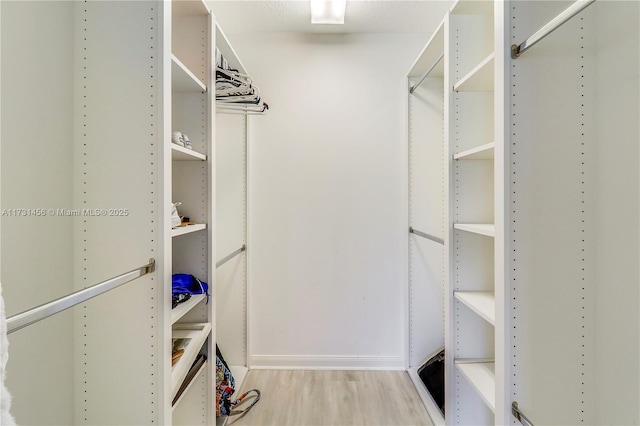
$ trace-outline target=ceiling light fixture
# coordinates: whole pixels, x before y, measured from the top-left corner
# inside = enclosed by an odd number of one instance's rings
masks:
[[[344,24],[346,5],[346,0],[310,0],[311,10],[311,24]]]

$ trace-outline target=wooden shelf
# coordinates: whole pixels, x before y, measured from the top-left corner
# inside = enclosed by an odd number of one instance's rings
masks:
[[[494,237],[495,233],[495,224],[480,224],[456,223],[454,225],[454,229],[473,233],[487,236]]]
[[[208,91],[205,84],[199,79],[174,55],[172,55],[172,68],[171,72],[172,82],[172,90],[179,92],[185,92],[200,93]]]
[[[178,321],[192,309],[206,298],[206,295],[202,294],[200,295],[192,295],[190,299],[184,302],[179,304],[174,308],[173,307],[171,317],[172,319],[172,325]]]
[[[495,363],[491,362],[469,362],[456,360],[455,363],[456,367],[478,393],[482,399],[493,412],[495,411]]]
[[[477,291],[454,291],[454,297],[492,325],[495,325],[495,295],[493,292]]]
[[[494,159],[494,151],[495,143],[491,142],[468,150],[463,151],[457,154],[454,154],[454,160],[490,160]]]
[[[206,155],[181,146],[174,143],[171,144],[172,156],[172,161],[206,161],[207,157]]]
[[[190,225],[182,227],[174,228],[171,231],[171,236],[174,237],[200,231],[206,229],[208,225],[204,224],[196,224],[194,225]]]
[[[211,323],[190,323],[186,324],[174,324],[172,332],[172,339],[191,339],[185,348],[185,352],[180,359],[172,368],[171,376],[172,398],[175,396],[185,378],[195,359],[202,349],[205,342],[211,331]]]
[[[453,86],[453,90],[457,92],[490,92],[494,90],[494,53],[492,53]]]

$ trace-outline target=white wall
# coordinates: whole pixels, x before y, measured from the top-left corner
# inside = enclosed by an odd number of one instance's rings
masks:
[[[406,73],[424,43],[424,35],[351,35],[251,34],[230,36],[231,41],[271,107],[268,116],[252,118],[250,130],[249,166],[249,360],[251,366],[403,368],[406,349],[406,292],[407,244]]]

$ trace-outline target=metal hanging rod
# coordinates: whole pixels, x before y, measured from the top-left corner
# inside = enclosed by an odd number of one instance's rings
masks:
[[[410,227],[409,230],[410,233],[414,234],[419,236],[430,240],[436,242],[440,244],[444,244],[444,240],[438,237],[416,230],[412,227]]]
[[[151,258],[148,264],[92,286],[75,292],[31,309],[12,316],[7,319],[7,333],[11,333],[15,331],[28,326],[97,296],[142,276],[155,271],[155,259]]]
[[[246,245],[243,245],[241,248],[228,255],[216,263],[216,268],[217,268],[223,265],[241,253],[246,250]]]
[[[249,115],[266,115],[269,109],[269,105],[261,100],[259,104],[244,104],[229,102],[216,101],[216,112],[223,113],[233,113]]]
[[[417,88],[426,78],[444,57],[444,53],[442,53],[439,57],[431,66],[425,74],[421,77],[419,81],[410,88],[409,92],[410,92],[412,95]]]
[[[533,426],[533,424],[522,412],[518,407],[518,403],[516,401],[512,402],[512,414],[522,425],[527,426]]]
[[[594,0],[577,0],[566,9],[519,45],[515,44],[511,46],[511,57],[515,59],[538,42],[590,5],[596,1]]]
[[[254,111],[235,110],[229,109],[225,109],[217,108],[216,112],[222,114],[244,115],[265,115],[268,113],[265,111],[262,112]]]

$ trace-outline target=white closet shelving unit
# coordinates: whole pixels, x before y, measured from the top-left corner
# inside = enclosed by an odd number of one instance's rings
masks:
[[[594,425],[639,423],[640,297],[639,243],[640,215],[639,142],[640,86],[640,3],[597,0],[511,62],[505,84],[509,89],[508,133],[509,137],[509,231],[510,293],[508,345],[510,349],[510,386],[507,392],[534,424]],[[565,2],[511,1],[504,26],[511,30],[505,45],[521,44],[563,11],[581,3]]]
[[[170,127],[165,138],[165,154],[170,163],[165,170],[165,180],[170,201],[183,203],[178,207],[178,212],[196,224],[169,229],[167,241],[171,270],[167,277],[167,292],[171,292],[171,275],[177,273],[190,274],[209,285],[209,294],[215,295],[214,251],[214,198],[212,194],[215,182],[212,154],[214,149],[213,96],[215,80],[212,62],[215,39],[211,29],[215,27],[215,21],[204,1],[174,1],[166,5],[167,18],[171,24],[165,54],[170,65],[170,106],[168,123]],[[215,417],[215,304],[204,295],[195,297],[173,309],[171,316],[171,342],[188,342],[176,364],[167,363],[170,370],[170,399],[172,424],[213,424]],[[177,400],[173,403],[198,354],[203,354],[207,358]],[[176,130],[188,136],[192,145],[192,149],[172,143],[170,134]],[[170,228],[169,222],[165,222],[166,228]]]
[[[216,214],[216,226],[217,230],[215,242],[217,249],[218,261],[246,246],[247,200],[247,152],[248,134],[247,129],[249,117],[243,114],[219,112],[215,113],[216,127]],[[242,251],[216,269],[217,280],[216,301],[216,333],[218,346],[234,377],[237,391],[241,387],[248,372],[247,353],[247,251]],[[249,74],[245,67],[222,31],[218,27],[216,39],[219,51],[232,68],[244,74]],[[226,423],[227,418],[217,418],[217,424],[222,425]]]
[[[171,230],[173,273],[190,273],[210,284],[211,297],[197,296],[174,310],[173,337],[191,336],[200,351],[185,352],[188,364],[200,352],[207,354],[208,364],[196,378],[197,386],[191,386],[173,408],[173,424],[225,424],[225,418],[215,419],[215,348],[216,342],[234,374],[236,389],[240,388],[248,371],[246,359],[246,261],[244,252],[216,268],[216,261],[246,245],[246,165],[247,119],[245,115],[216,113],[215,86],[216,50],[220,52],[232,68],[246,74],[245,68],[203,1],[176,1],[172,3],[171,47],[171,65],[172,75],[171,130],[187,134],[193,144],[193,150],[171,143],[172,202],[182,202],[178,210],[196,224]],[[173,368],[172,386],[174,390],[186,371],[177,365]]]
[[[445,120],[447,124],[448,225],[447,248],[447,299],[445,304],[446,396],[446,424],[519,424],[511,412],[512,401],[536,424],[633,424],[640,420],[638,376],[628,371],[637,371],[640,344],[638,252],[638,139],[637,115],[640,55],[637,46],[640,17],[638,2],[600,2],[570,14],[590,2],[488,1],[458,1],[445,19]],[[521,43],[561,15],[572,16],[546,38],[516,59],[511,58],[511,45]],[[633,231],[615,231],[619,215],[625,216]],[[418,137],[410,131],[410,145]],[[440,151],[432,150],[429,155],[437,157]],[[434,137],[422,130],[421,137]]]
[[[439,158],[441,151],[433,148],[433,143],[442,142],[444,150],[441,182],[445,206],[442,210],[444,218],[443,230],[444,254],[440,261],[444,276],[443,282],[442,333],[445,350],[445,417],[435,408],[430,398],[422,396],[429,413],[436,424],[502,424],[507,418],[503,392],[505,340],[504,303],[504,167],[503,154],[504,150],[503,75],[501,70],[504,50],[501,22],[504,4],[490,1],[458,1],[444,18],[409,74],[410,82],[429,67],[429,51],[444,55],[440,85],[444,89],[441,116],[445,129],[441,134],[433,135],[433,130],[415,125],[419,120],[426,121],[425,112],[419,109],[421,99],[420,88],[409,96],[410,144],[410,194],[414,185],[413,176],[423,174],[426,163],[411,162],[412,148],[418,139],[431,148],[421,154],[425,157]],[[429,337],[414,337],[414,311],[426,310],[424,297],[410,290],[412,339],[426,341]],[[410,244],[410,289],[416,286],[415,261]],[[409,371],[420,394],[426,394],[424,387],[410,367]],[[430,282],[432,296],[438,287]],[[410,217],[411,225],[418,229],[414,218]],[[423,350],[424,357],[436,349]]]
[[[93,208],[127,213],[98,216],[54,216],[43,218],[2,218],[3,249],[2,264],[3,288],[9,315],[134,269],[155,258],[156,271],[58,316],[12,335],[12,366],[9,379],[15,399],[13,407],[20,424],[114,424],[215,425],[215,336],[236,325],[225,320],[216,325],[216,304],[227,288],[216,289],[216,225],[226,227],[229,223],[216,221],[216,190],[227,191],[228,178],[216,186],[216,137],[225,131],[216,128],[215,97],[215,45],[233,65],[240,63],[203,0],[130,2],[1,2],[2,26],[2,207],[34,207],[67,210]],[[200,294],[171,310],[171,274],[188,273],[209,284],[209,297]],[[171,229],[170,203],[180,201],[179,212],[197,224]],[[174,398],[199,353],[208,358],[173,405]],[[172,366],[172,339],[190,339],[181,358]],[[189,135],[192,150],[170,142],[173,130]],[[34,255],[41,267],[30,276],[37,288],[29,289],[24,279],[24,270],[33,270]],[[246,362],[239,360],[234,370],[239,387],[246,372]],[[244,152],[245,124],[241,116],[237,142]],[[36,361],[31,355],[36,352],[41,341],[47,355]],[[244,242],[244,206],[234,214],[242,217],[240,247]],[[244,176],[246,169],[242,161],[229,171]],[[245,346],[246,333],[230,332],[240,338],[241,352]],[[32,300],[25,296],[38,293],[42,299]],[[43,61],[47,63],[47,73],[40,72]]]
[[[432,36],[408,73],[408,88],[415,88],[408,96],[409,132],[408,160],[409,164],[409,225],[417,231],[426,234],[429,238],[413,233],[409,233],[409,349],[408,372],[435,425],[444,425],[444,418],[437,403],[422,383],[418,370],[430,357],[438,353],[445,344],[445,276],[446,212],[447,208],[445,190],[446,159],[445,90],[446,82],[444,52],[447,23],[445,19]]]
[[[507,421],[503,395],[504,381],[504,315],[504,243],[504,183],[503,179],[505,163],[501,158],[504,148],[503,127],[504,113],[501,99],[503,92],[501,65],[503,60],[502,16],[504,4],[490,1],[458,1],[450,11],[447,39],[447,53],[450,83],[449,94],[449,218],[450,227],[449,262],[449,308],[447,359],[447,412],[451,414],[448,424],[502,424]]]

